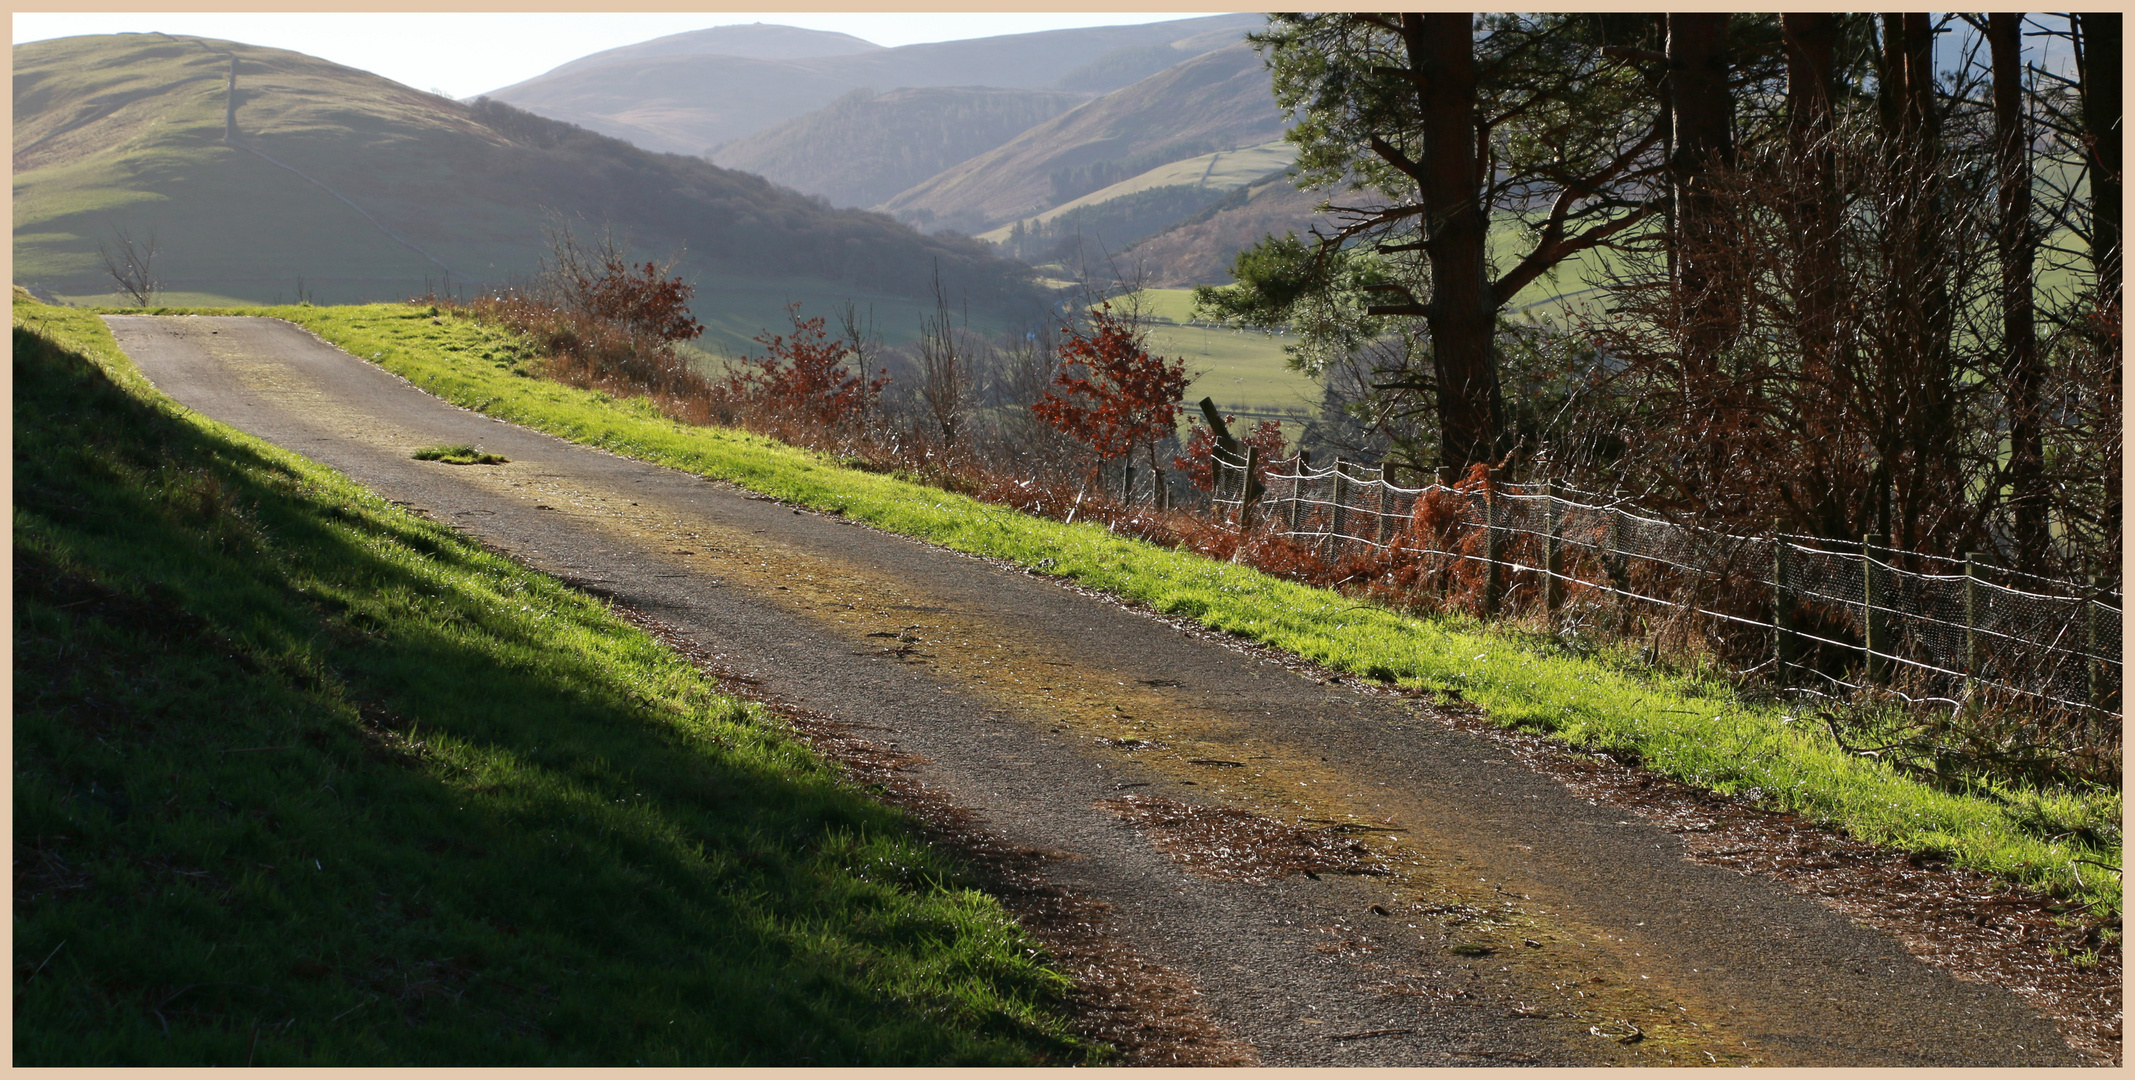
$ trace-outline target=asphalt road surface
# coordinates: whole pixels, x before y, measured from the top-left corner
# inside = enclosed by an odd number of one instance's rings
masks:
[[[1511,759],[1500,746],[1433,719],[1426,704],[1314,679],[1256,650],[1182,628],[1052,580],[767,500],[737,488],[570,444],[449,405],[285,322],[243,318],[109,317],[122,347],[160,389],[195,410],[305,455],[546,571],[601,590],[669,625],[775,695],[861,726],[880,742],[925,759],[917,775],[1012,841],[1051,851],[1048,874],[1111,907],[1112,930],[1141,956],[1189,978],[1208,1014],[1273,1065],[1704,1064],[1976,1066],[2092,1064],[2012,994],[1918,962],[1898,942],[1766,880],[1686,860],[1682,838],[1624,811],[1591,802]],[[1291,873],[1224,842],[1146,828],[1146,819],[1191,816],[1191,808],[1227,808],[1264,819],[1262,835],[1305,835],[1373,873]],[[487,468],[410,460],[421,446],[472,442],[511,461]]]

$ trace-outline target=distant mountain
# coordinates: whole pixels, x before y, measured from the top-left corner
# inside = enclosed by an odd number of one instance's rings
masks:
[[[688,33],[588,56],[526,81],[490,92],[492,98],[661,151],[696,154],[826,106],[855,89],[968,85],[1040,91],[1120,50],[1192,42],[1178,51],[1178,60],[1237,39],[1265,23],[1261,15],[1233,14],[1128,26],[1095,27],[922,44],[814,57],[772,58],[701,51],[708,48],[731,48],[715,36],[696,43]],[[1130,83],[1140,73],[1131,63],[1110,76],[1084,75],[1086,92],[1105,92]],[[712,36],[735,27],[696,32]]]
[[[1305,234],[1314,224],[1328,232],[1337,227],[1332,215],[1318,213],[1316,208],[1331,192],[1297,190],[1286,172],[1277,172],[1232,193],[1182,222],[1125,249],[1118,258],[1121,264],[1140,268],[1151,287],[1176,288],[1205,284],[1227,284],[1236,255],[1268,235]]]
[[[639,43],[593,53],[554,68],[548,74],[599,67],[611,63],[634,63],[656,58],[685,57],[734,57],[764,60],[788,60],[851,55],[879,51],[884,47],[848,34],[760,23],[722,26],[670,35]]]
[[[97,249],[120,229],[159,241],[157,271],[171,291],[204,299],[295,300],[299,289],[328,301],[399,298],[433,284],[498,282],[535,273],[546,250],[544,223],[567,220],[584,235],[609,228],[650,257],[682,253],[682,269],[700,279],[698,314],[730,345],[778,323],[786,299],[806,297],[819,304],[847,297],[915,314],[936,270],[951,294],[1001,322],[1040,305],[1026,267],[994,256],[976,241],[920,235],[882,215],[829,208],[819,200],[694,158],[660,154],[494,102],[462,104],[298,53],[198,38],[129,34],[43,41],[14,47],[15,279],[64,295],[109,294]],[[236,140],[225,143],[225,81],[237,58]]]
[[[1083,95],[1051,91],[958,87],[899,88],[885,93],[858,89],[823,108],[719,147],[706,156],[721,166],[754,173],[841,206],[871,206],[958,163],[1001,144],[1020,133],[1083,102]]]
[[[1282,137],[1284,121],[1273,99],[1270,78],[1255,51],[1238,43],[1194,57],[1034,127],[1001,146],[963,162],[885,201],[879,208],[920,227],[976,233],[1045,211],[1066,201],[1176,160],[1267,143]]]

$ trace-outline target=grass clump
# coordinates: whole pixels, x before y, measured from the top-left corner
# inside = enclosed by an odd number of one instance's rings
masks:
[[[509,463],[509,459],[502,455],[481,451],[469,444],[431,446],[416,450],[410,457],[415,460],[434,461],[448,464],[463,465],[477,464],[482,465],[499,465]]]
[[[967,1064],[1090,1063],[1103,1053],[1069,1031],[1065,981],[1000,909],[894,811],[866,798],[757,709],[718,693],[698,671],[587,597],[394,507],[324,468],[185,412],[147,387],[94,316],[15,300],[15,1059],[18,1064],[266,1065]]]
[[[648,402],[508,377],[476,359],[502,341],[501,332],[461,318],[433,323],[418,307],[379,306],[271,310],[455,403],[605,450],[735,482],[770,495],[975,554],[1010,560],[1262,642],[1335,668],[1472,701],[1501,724],[1544,732],[1574,746],[1631,756],[1665,775],[1834,824],[1863,839],[1909,850],[1946,853],[1951,860],[2090,905],[2092,913],[2118,919],[2121,834],[2119,791],[2099,788],[2040,790],[2015,799],[1993,792],[1944,790],[1837,745],[1822,728],[1774,703],[1743,700],[1722,680],[1630,665],[1543,644],[1514,628],[1485,626],[1458,615],[1419,618],[1249,569],[1114,535],[1102,526],[1061,524],[893,477],[843,468],[830,458],[742,432],[677,424]]]

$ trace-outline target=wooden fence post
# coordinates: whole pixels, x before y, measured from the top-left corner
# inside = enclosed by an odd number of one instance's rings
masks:
[[[1791,671],[1798,661],[1799,647],[1794,618],[1794,594],[1789,584],[1790,556],[1791,547],[1780,533],[1780,522],[1774,521],[1774,559],[1773,608],[1775,643],[1775,683],[1783,689],[1791,685]]]
[[[1261,491],[1256,490],[1259,486],[1253,481],[1258,470],[1260,450],[1258,446],[1248,445],[1246,449],[1246,460],[1244,474],[1240,486],[1240,506],[1238,518],[1238,527],[1241,535],[1250,531],[1257,502]]]
[[[1875,684],[1887,683],[1891,670],[1890,658],[1892,647],[1888,618],[1885,610],[1886,574],[1878,564],[1888,556],[1886,535],[1870,533],[1862,539],[1864,654],[1868,681]]]
[[[1335,458],[1333,474],[1332,508],[1330,512],[1329,527],[1335,539],[1336,549],[1339,553],[1342,540],[1347,539],[1349,482],[1348,470],[1349,462],[1345,457],[1339,455]]]
[[[1379,484],[1377,508],[1377,524],[1375,542],[1382,547],[1386,545],[1391,529],[1391,512],[1394,465],[1390,460],[1383,460],[1380,467],[1378,480]]]
[[[1485,582],[1482,600],[1483,617],[1490,619],[1496,616],[1503,591],[1504,577],[1502,572],[1503,534],[1499,522],[1496,469],[1487,472],[1484,495],[1485,541]]]
[[[1544,586],[1546,610],[1553,613],[1559,610],[1563,602],[1562,515],[1554,480],[1545,482],[1543,492],[1546,501],[1547,529],[1545,540],[1544,569],[1546,577]]]
[[[1294,534],[1301,528],[1304,502],[1303,495],[1305,475],[1309,472],[1309,454],[1300,448],[1296,460],[1296,469],[1299,479],[1293,482],[1290,501],[1288,507],[1287,525],[1289,533]]]

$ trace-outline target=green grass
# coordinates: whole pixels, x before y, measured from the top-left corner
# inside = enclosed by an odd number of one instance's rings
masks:
[[[442,463],[463,465],[470,464],[490,465],[508,463],[509,459],[501,455],[479,451],[474,446],[467,444],[428,446],[417,450],[410,457],[415,460],[437,461]]]
[[[870,800],[757,709],[721,694],[694,668],[587,597],[386,502],[327,469],[181,410],[146,385],[92,314],[28,303],[14,298],[15,1063],[29,1065],[1015,1064],[1092,1062],[1101,1053],[1068,1033],[1064,981],[1006,915],[899,813]]]
[[[1839,749],[1818,726],[1772,705],[1742,699],[1721,679],[1653,670],[1620,658],[1577,654],[1540,637],[1459,618],[1415,618],[1239,567],[1118,537],[1100,526],[1062,525],[892,477],[843,468],[835,461],[746,433],[676,425],[641,400],[618,401],[548,383],[516,378],[473,358],[502,339],[498,332],[457,319],[436,326],[410,308],[377,307],[278,311],[455,403],[618,453],[736,482],[764,493],[963,550],[1034,567],[1047,559],[1050,573],[1347,671],[1466,698],[1500,723],[1548,734],[1578,747],[1633,753],[1658,772],[1726,793],[1755,793],[1767,806],[1795,810],[1871,841],[1921,851],[2118,912],[2121,890],[2111,874],[2078,859],[2120,865],[2118,792],[1946,792]]]

